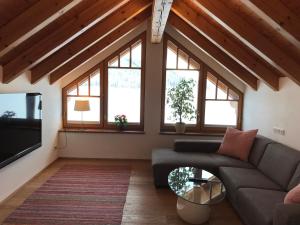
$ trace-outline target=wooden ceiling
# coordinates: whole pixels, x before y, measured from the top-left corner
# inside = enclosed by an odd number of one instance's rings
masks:
[[[167,22],[183,35],[212,57],[220,64],[253,89],[257,90],[257,81],[261,80],[274,90],[279,90],[279,77],[287,76],[300,86],[300,0],[213,0],[103,0],[0,0],[0,63],[3,69],[3,83],[8,83],[27,70],[31,70],[31,82],[35,83],[45,76],[48,76],[51,84],[58,80],[122,37],[144,21],[152,16],[152,26],[151,39],[153,43],[160,43]]]

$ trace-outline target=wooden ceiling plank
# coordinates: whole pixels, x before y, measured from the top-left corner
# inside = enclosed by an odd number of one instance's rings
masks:
[[[267,1],[255,0],[250,0],[255,6],[261,10],[267,15],[281,27],[291,34],[298,40],[300,41],[300,18],[291,11],[282,1],[278,0]],[[249,0],[241,0],[241,2],[242,2],[249,5],[248,2]]]
[[[27,1],[21,0],[8,0],[10,1],[4,0],[0,0],[0,27],[2,27],[3,26],[29,8],[39,0],[25,0]]]
[[[177,30],[206,52],[223,66],[228,70],[232,72],[236,77],[255,90],[257,90],[257,83],[258,79],[243,67],[225,53],[206,38],[198,32],[183,20],[175,14],[172,11],[169,16],[168,23],[170,24]]]
[[[173,1],[174,0],[154,0],[152,13],[152,17],[151,36],[151,42],[154,43],[160,43],[162,39],[162,38],[165,28],[168,18],[169,14]]]
[[[248,0],[247,1],[241,0],[220,0],[230,9],[241,17],[263,35],[270,41],[283,51],[293,57],[295,61],[300,61],[300,42],[291,34],[284,29],[278,24],[274,21],[260,9],[253,4]]]
[[[258,30],[250,24],[228,7],[226,5],[229,3],[222,3],[222,1],[198,0],[192,0],[194,1],[196,9],[199,5],[203,13],[204,12],[214,20],[219,23],[222,27],[231,33],[242,42],[252,50],[256,52],[259,56],[263,58],[271,64],[275,68],[281,68],[288,73],[289,77],[300,85],[300,64],[289,54],[284,51],[279,47],[267,38]]]
[[[2,27],[0,29],[0,52],[6,48],[10,49],[17,45],[37,32],[60,16],[64,13],[71,9],[75,6],[80,3],[81,0],[42,0],[44,1],[39,1],[19,15]]]
[[[44,38],[35,43],[32,47],[21,53],[15,58],[6,64],[3,65],[3,82],[8,83],[14,79],[24,71],[32,67],[38,63],[81,34],[96,23],[129,1],[129,0],[100,0],[96,3],[85,10],[76,15],[70,20]]]
[[[45,38],[50,34],[56,31],[58,27],[60,27],[67,23],[75,17],[81,12],[93,6],[95,7],[98,5],[96,4],[98,0],[90,0],[88,1],[81,1],[81,3],[77,5],[54,21],[32,36],[8,52],[0,58],[0,65],[4,65],[11,61],[19,55],[20,53],[25,51],[33,46],[41,40]]]
[[[249,70],[258,77],[264,81],[274,90],[279,90],[279,76],[274,69],[271,68],[269,64],[255,54],[242,43],[213,20],[209,17],[204,14],[199,8],[193,9],[189,6],[188,2],[184,0],[173,2],[172,10],[174,13],[184,20],[212,42],[225,52],[231,57],[245,68]]]
[[[87,48],[107,34],[109,32],[121,25],[122,23],[138,14],[140,12],[151,5],[151,0],[140,0],[138,1],[132,1],[125,5],[119,10],[113,13],[107,17],[102,20],[97,24],[87,31],[72,41],[50,56],[41,62],[31,69],[31,82],[34,83],[38,81],[38,80],[66,62]],[[124,12],[120,13],[119,11]]]
[[[77,68],[84,63],[97,54],[105,49],[110,46],[121,38],[135,28],[144,21],[151,16],[151,7],[148,7],[147,9],[141,12],[137,15],[112,32],[84,51],[79,54],[63,65],[57,69],[50,73],[50,83],[52,84],[62,78],[67,74]]]

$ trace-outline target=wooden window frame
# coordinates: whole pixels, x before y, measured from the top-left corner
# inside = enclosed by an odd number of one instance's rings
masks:
[[[110,68],[133,69],[137,69],[141,70],[141,91],[140,118],[140,123],[129,123],[127,127],[123,130],[134,131],[144,131],[144,124],[145,92],[145,70],[146,48],[146,32],[144,32],[136,37],[113,53],[101,62],[73,81],[63,88],[62,90],[63,126],[65,128],[75,129],[79,128],[90,129],[115,130],[118,128],[112,123],[108,123],[108,62],[112,59],[118,56],[118,67],[112,67]],[[78,91],[78,84],[83,81],[91,75],[91,74],[98,69],[100,70],[100,123],[92,124],[68,123],[67,118],[67,97],[71,97],[67,94],[68,90],[76,85]],[[131,67],[131,46],[139,41],[140,39],[142,46],[141,51],[141,67]],[[120,59],[119,54],[128,48],[130,48],[130,63],[129,67],[119,67]],[[79,96],[77,92],[77,97],[94,97],[90,95],[90,89],[89,91],[89,96]]]
[[[167,70],[173,70],[166,68],[167,60],[167,54],[168,40],[177,46],[177,59],[178,57],[178,49],[184,51],[189,57],[188,64],[191,59],[198,63],[200,66],[199,72],[198,95],[198,102],[197,106],[198,112],[196,120],[196,125],[186,125],[186,133],[225,133],[227,126],[215,125],[217,126],[207,125],[204,124],[205,115],[206,93],[206,83],[207,73],[209,72],[213,75],[230,89],[234,91],[239,97],[238,104],[237,129],[241,129],[242,125],[243,105],[243,93],[235,87],[229,82],[208,66],[192,53],[188,50],[181,44],[169,35],[165,33],[163,41],[163,47],[162,80],[162,89],[161,112],[161,127],[160,125],[161,132],[175,132],[175,126],[172,124],[164,124],[165,112],[165,102],[166,96],[165,92],[166,84],[166,74]],[[178,58],[177,60],[177,68],[178,66]],[[179,70],[181,69],[173,69],[175,70]],[[189,63],[188,66],[189,69]],[[187,69],[182,69],[183,70]]]
[[[63,127],[66,128],[75,128],[94,129],[98,129],[102,127],[103,125],[103,117],[102,119],[103,111],[103,63],[100,63],[95,66],[79,77],[70,83],[62,89],[62,103],[63,103],[62,107],[63,111]],[[100,98],[100,123],[91,124],[69,123],[67,121],[67,98],[69,97],[95,97]],[[99,69],[100,73],[100,96],[90,96],[90,88],[88,85],[88,95],[79,95],[79,89],[78,84],[87,79],[87,77],[90,81],[90,75],[92,75],[92,73]],[[77,95],[68,95],[67,93],[70,88],[74,87],[75,85],[77,88]]]

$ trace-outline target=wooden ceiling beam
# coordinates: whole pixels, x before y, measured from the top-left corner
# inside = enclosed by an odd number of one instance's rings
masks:
[[[165,28],[168,18],[169,14],[173,1],[174,0],[154,0],[152,13],[152,17],[151,36],[151,42],[154,43],[160,43],[162,39],[162,38]]]
[[[83,1],[61,16],[55,20],[47,26],[27,39],[19,45],[14,48],[8,52],[0,58],[0,65],[4,65],[11,61],[15,58],[21,53],[19,52],[23,52],[31,48],[37,43],[45,38],[50,34],[54,32],[60,27],[64,26],[65,23],[67,23],[74,18],[79,14],[92,6],[96,7],[98,5],[96,4],[98,0],[90,0],[88,1]]]
[[[172,11],[169,16],[168,23],[172,25],[176,30],[183,34],[186,38],[190,40],[198,46],[212,57],[228,70],[232,72],[236,77],[255,90],[257,90],[257,83],[258,79],[252,74],[225,53],[206,38],[198,32],[183,20],[175,14]]]
[[[28,49],[23,52],[19,53],[16,58],[13,59],[6,64],[3,65],[3,82],[8,83],[18,76],[24,71],[32,67],[47,57],[78,36],[111,13],[129,1],[130,0],[99,0],[94,4],[82,11],[77,14],[68,21],[58,28],[53,32],[49,34],[44,38],[38,41],[32,46]]]
[[[172,10],[174,13],[184,20],[212,42],[242,66],[250,71],[254,74],[261,79],[274,90],[279,90],[279,74],[266,62],[249,49],[242,43],[236,38],[228,32],[221,26],[204,13],[201,9],[197,7],[193,8],[189,5],[190,1],[182,0],[173,3]]]
[[[282,1],[278,0],[267,1],[257,0],[250,0],[251,3],[261,10],[280,26],[282,28],[288,32],[292,35],[299,41],[300,41],[300,18],[291,11]],[[245,4],[247,4],[250,8],[252,4],[249,4],[249,0],[240,0]],[[252,8],[253,10],[257,10],[253,7]]]
[[[218,23],[225,29],[237,38],[249,48],[272,65],[275,68],[281,68],[288,73],[289,77],[300,85],[300,64],[293,57],[278,46],[272,42],[266,37],[262,33],[240,16],[233,10],[227,5],[229,1],[224,1],[196,0],[192,0],[195,8],[199,7],[203,12],[209,16]]]
[[[42,0],[44,1],[39,1],[28,9],[0,28],[0,51],[13,48],[15,46],[31,36],[53,21],[64,13],[71,9],[75,6],[80,3],[81,0]]]
[[[132,1],[128,3],[118,10],[102,20],[90,29],[72,41],[50,56],[32,68],[31,73],[31,82],[34,83],[58,67],[70,60],[78,54],[99,40],[103,37],[108,33],[119,26],[124,22],[130,19],[151,5],[151,0],[140,0],[138,1]]]
[[[151,7],[149,7],[143,11],[123,24],[118,28],[103,38],[87,49],[85,50],[57,69],[50,73],[50,83],[52,84],[60,79],[70,72],[77,68],[84,63],[97,54],[105,49],[110,46],[121,38],[135,28],[144,21],[151,16]]]

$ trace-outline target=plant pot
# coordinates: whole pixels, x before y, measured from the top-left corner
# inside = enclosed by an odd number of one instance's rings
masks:
[[[186,124],[184,123],[177,122],[175,125],[176,133],[180,133],[181,134],[185,133]]]

